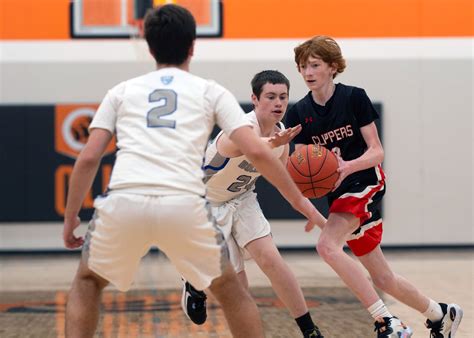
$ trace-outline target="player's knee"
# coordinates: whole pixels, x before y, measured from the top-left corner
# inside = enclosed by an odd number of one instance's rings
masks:
[[[256,261],[259,267],[260,267],[262,271],[269,271],[273,270],[277,267],[278,263],[278,259],[279,257],[272,254],[268,252],[263,252],[256,260]]]
[[[239,299],[243,300],[250,296],[248,292],[240,282],[237,276],[233,270],[226,269],[224,273],[221,276],[214,279],[209,287],[209,290],[218,301],[223,305],[227,304],[228,302],[232,302],[232,300]]]
[[[333,242],[329,240],[324,238],[320,238],[318,242],[316,247],[318,254],[322,257],[324,261],[329,262],[335,261],[342,251],[342,249]]]
[[[221,276],[218,277],[214,279],[209,287],[210,291],[214,294],[217,294],[226,293],[228,289],[233,289],[231,288],[236,286],[235,285],[239,283],[237,276],[232,267],[229,265],[224,271]]]
[[[100,291],[106,287],[109,283],[107,280],[101,277],[86,267],[85,266],[81,266],[78,271],[75,278],[77,284],[83,287],[89,288],[93,288]]]

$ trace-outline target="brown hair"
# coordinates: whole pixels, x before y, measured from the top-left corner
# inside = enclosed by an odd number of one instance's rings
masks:
[[[322,59],[326,63],[335,67],[337,72],[333,76],[334,79],[338,73],[342,73],[346,67],[346,62],[342,55],[341,49],[335,40],[328,36],[316,36],[306,41],[295,48],[294,47],[295,59],[299,71],[301,65],[307,61],[309,57],[316,57]]]

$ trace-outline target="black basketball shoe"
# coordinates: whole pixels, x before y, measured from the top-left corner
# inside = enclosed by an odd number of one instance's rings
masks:
[[[324,337],[320,332],[318,327],[316,325],[313,329],[307,330],[304,332],[303,337],[306,338],[324,338]]]
[[[184,280],[182,293],[181,306],[184,312],[189,319],[194,323],[198,325],[202,325],[207,320],[206,304],[207,296],[203,291],[199,291],[194,288],[191,284]]]

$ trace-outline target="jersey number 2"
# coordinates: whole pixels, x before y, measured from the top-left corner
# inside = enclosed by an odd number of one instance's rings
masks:
[[[157,89],[152,92],[149,96],[149,102],[158,102],[162,101],[162,104],[156,107],[151,109],[147,114],[147,127],[160,127],[175,128],[176,122],[175,120],[167,119],[163,119],[160,117],[171,114],[176,111],[177,105],[177,94],[173,90],[165,89]]]

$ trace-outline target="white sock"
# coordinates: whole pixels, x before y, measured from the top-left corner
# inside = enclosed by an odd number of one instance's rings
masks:
[[[378,300],[378,301],[371,305],[368,309],[368,310],[372,317],[376,320],[379,318],[388,317],[393,317],[391,313],[390,313],[385,305],[381,299]]]
[[[444,315],[444,314],[441,307],[438,303],[431,299],[428,307],[426,311],[422,313],[424,316],[432,322],[436,322],[442,319]]]

